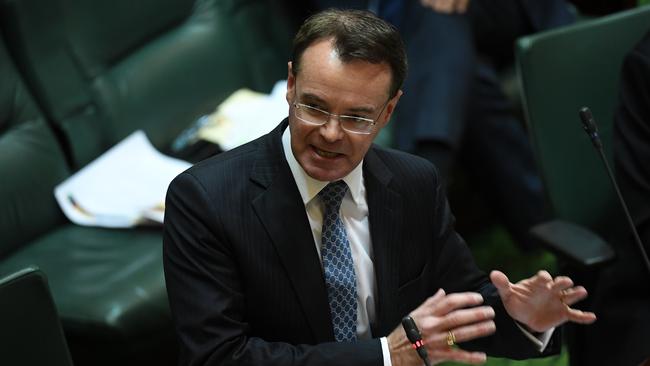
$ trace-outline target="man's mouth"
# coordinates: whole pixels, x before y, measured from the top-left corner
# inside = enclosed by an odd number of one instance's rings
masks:
[[[315,147],[315,152],[320,156],[327,158],[334,158],[340,155],[339,153],[327,151],[316,148]]]

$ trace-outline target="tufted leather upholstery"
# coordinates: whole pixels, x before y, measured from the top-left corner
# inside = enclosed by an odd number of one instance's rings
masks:
[[[0,218],[0,276],[34,264],[46,274],[75,365],[100,365],[175,364],[175,349],[162,268],[161,235],[159,228],[143,228],[132,230],[110,230],[72,225],[63,216],[53,198],[53,187],[133,131],[143,129],[158,148],[164,150],[178,134],[199,116],[211,111],[234,90],[245,87],[267,92],[276,80],[286,77],[292,21],[276,0],[120,0],[110,1],[64,0],[0,0],[0,26],[5,41],[0,43]]]
[[[53,187],[70,175],[63,153],[52,132],[46,124],[44,119],[10,58],[4,43],[0,36],[0,73],[2,80],[0,84],[0,177],[0,242],[0,257],[4,256],[30,241],[63,223],[64,218],[55,201],[52,191]]]
[[[118,0],[109,2],[76,0],[6,0],[4,21],[13,44],[19,44],[16,55],[47,114],[66,137],[75,169],[84,165],[137,128],[143,128],[157,148],[165,149],[177,134],[199,116],[210,111],[234,90],[245,86],[268,91],[273,81],[285,77],[290,37],[286,21],[270,0],[199,0],[195,1],[173,0]]]

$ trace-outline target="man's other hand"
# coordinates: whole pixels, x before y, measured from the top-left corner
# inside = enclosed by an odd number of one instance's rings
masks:
[[[492,271],[490,277],[492,282],[498,290],[503,303],[506,310],[512,318],[527,326],[531,330],[537,332],[543,332],[567,322],[574,322],[584,324],[594,323],[596,316],[593,312],[584,312],[570,307],[586,297],[588,292],[581,286],[574,286],[573,282],[569,277],[561,276],[554,278],[546,271],[540,271],[536,275],[513,284],[508,279],[506,275],[499,271]]]
[[[469,352],[454,346],[449,346],[450,337],[454,342],[463,342],[478,338],[487,336],[495,332],[496,328],[493,319],[495,314],[493,309],[488,306],[477,306],[483,303],[483,299],[480,294],[471,292],[447,294],[441,288],[435,295],[429,298],[410,314],[420,331],[424,345],[428,353],[431,364],[435,364],[446,361],[452,361],[473,364],[483,364],[486,360],[486,353],[476,352]],[[404,329],[400,325],[388,337],[392,366],[423,365],[421,361],[407,338]]]

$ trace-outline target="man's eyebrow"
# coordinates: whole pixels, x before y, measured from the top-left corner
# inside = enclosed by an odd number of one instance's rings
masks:
[[[349,109],[347,113],[357,113],[370,114],[374,113],[375,109],[374,107],[355,107],[357,108],[353,108]]]
[[[326,107],[328,106],[328,103],[317,95],[310,93],[303,93],[300,98],[305,102],[313,102],[318,103]],[[343,114],[359,113],[370,114],[374,113],[376,108],[372,107],[367,107],[356,107],[348,109]]]
[[[304,101],[317,102],[321,104],[327,104],[326,101],[314,94],[310,93],[304,93],[301,95],[301,99]]]

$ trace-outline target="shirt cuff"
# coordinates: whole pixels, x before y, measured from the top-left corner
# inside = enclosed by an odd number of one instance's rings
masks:
[[[554,332],[555,327],[552,328],[544,332],[535,335],[530,332],[517,322],[515,320],[515,323],[519,329],[523,332],[525,336],[533,342],[537,347],[540,353],[544,352]]]
[[[386,366],[392,366],[389,347],[388,345],[387,338],[385,337],[381,337],[380,340],[382,349],[383,361],[383,365]]]

